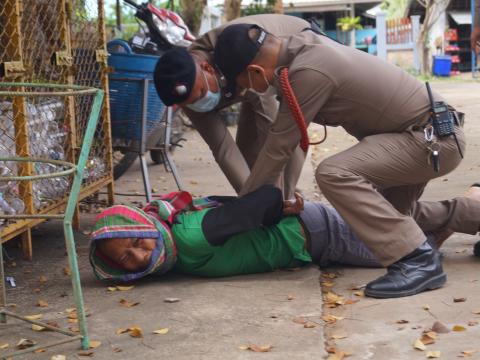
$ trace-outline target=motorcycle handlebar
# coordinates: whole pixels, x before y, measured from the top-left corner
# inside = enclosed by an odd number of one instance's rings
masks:
[[[122,0],[133,7],[136,7],[134,8],[138,9],[141,7],[133,1],[131,0]]]

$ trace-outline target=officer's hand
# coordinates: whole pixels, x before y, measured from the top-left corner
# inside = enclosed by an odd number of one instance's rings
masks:
[[[298,215],[304,208],[304,200],[302,196],[298,193],[295,193],[295,201],[289,200],[284,201],[283,212],[284,215]]]
[[[471,34],[471,47],[472,51],[476,50],[475,51],[477,54],[480,53],[480,26],[475,26]]]

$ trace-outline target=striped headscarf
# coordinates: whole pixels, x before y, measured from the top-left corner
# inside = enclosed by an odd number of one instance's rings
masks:
[[[132,207],[121,205],[116,205],[105,210],[96,217],[93,231],[91,235],[90,254],[90,262],[93,268],[95,275],[101,280],[108,280],[126,282],[132,281],[151,274],[163,274],[172,268],[176,261],[176,247],[169,227],[166,222],[139,209]],[[133,273],[123,269],[117,264],[109,259],[98,249],[97,244],[100,240],[108,238],[152,238],[157,239],[155,249],[153,250],[150,262],[148,266],[145,270],[139,272]]]
[[[181,211],[194,211],[217,206],[218,202],[205,198],[193,199],[190,193],[184,191],[170,193],[148,204],[143,211],[137,208],[123,205],[116,205],[105,210],[96,217],[93,231],[91,235],[90,254],[90,262],[97,277],[101,280],[109,280],[125,282],[132,281],[151,274],[163,274],[172,268],[176,261],[176,247],[170,228],[173,224],[175,216]],[[128,272],[102,254],[96,246],[97,242],[107,238],[153,238],[157,239],[156,247],[153,252],[149,266],[143,271],[135,273]]]

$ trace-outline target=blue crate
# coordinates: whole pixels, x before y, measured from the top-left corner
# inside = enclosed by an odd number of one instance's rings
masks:
[[[433,56],[433,75],[440,76],[450,76],[451,69],[452,65],[452,61],[451,56],[447,55],[435,55],[437,56]]]
[[[155,66],[159,58],[158,56],[145,55],[133,53],[128,43],[122,40],[113,40],[107,45],[110,55],[108,59],[108,65],[113,68],[113,72],[109,74],[109,81],[110,107],[112,135],[113,139],[132,140],[140,140],[141,136],[142,105],[144,81],[129,81],[149,79],[147,109],[147,135],[161,121],[165,106],[161,101],[157,94],[153,81],[153,74]]]

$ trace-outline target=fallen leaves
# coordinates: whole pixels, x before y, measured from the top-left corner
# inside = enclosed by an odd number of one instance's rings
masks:
[[[180,299],[178,298],[165,298],[164,301],[166,303],[175,303],[180,301]]]
[[[273,345],[269,344],[263,345],[259,345],[252,344],[248,345],[243,345],[238,348],[241,350],[249,350],[255,352],[270,352],[273,347]]]
[[[86,357],[90,357],[94,355],[94,352],[92,351],[83,351],[76,353],[80,356]]]
[[[67,266],[62,269],[64,275],[69,276],[71,276],[71,271],[69,267]]]
[[[460,355],[457,356],[459,357],[470,357],[474,355],[472,354],[474,354],[479,350],[465,350],[463,351],[462,351]]]
[[[5,349],[9,347],[9,343],[0,343],[0,349]]]
[[[33,324],[32,323],[31,328],[34,331],[42,331],[46,329],[45,327],[39,325]]]
[[[49,305],[47,301],[42,299],[39,299],[37,302],[36,306],[41,307],[48,307]]]
[[[138,326],[131,326],[133,327],[125,328],[121,328],[117,329],[116,334],[118,335],[126,333],[129,333],[130,336],[136,338],[141,338],[143,337],[143,333],[142,329]]]
[[[152,332],[155,334],[158,334],[163,335],[168,333],[169,332],[169,328],[161,328],[163,329],[159,329]]]
[[[26,319],[31,320],[38,320],[42,318],[43,316],[43,314],[35,314],[33,315],[29,315],[25,316]]]
[[[302,317],[297,317],[292,320],[294,323],[303,325],[307,323],[308,321],[308,320]]]
[[[464,297],[461,297],[457,298],[453,298],[453,301],[456,303],[462,302],[466,302],[467,299]]]
[[[413,343],[413,347],[418,350],[422,351],[426,350],[426,346],[425,345],[421,340],[422,339],[418,339]]]
[[[88,348],[93,349],[95,349],[102,345],[101,341],[99,341],[91,340],[90,343],[90,347]]]
[[[134,288],[134,285],[126,285],[124,286],[120,285],[116,285],[118,286],[113,286],[107,287],[107,291],[112,292],[119,290],[117,291],[128,291]]]
[[[48,278],[46,276],[42,275],[39,277],[39,282],[43,284],[45,284],[48,280]]]
[[[27,348],[32,347],[36,345],[36,341],[28,339],[22,338],[22,340],[21,338],[17,344],[16,343],[16,348],[20,350],[26,349]]]
[[[345,300],[343,296],[337,294],[331,291],[329,291],[324,297],[325,306],[329,308],[334,308],[345,304]]]
[[[477,310],[473,310],[472,313],[478,315],[480,315],[480,309],[475,309]]]
[[[303,327],[306,328],[315,328],[316,326],[316,324],[312,322],[309,322],[305,323]]]
[[[346,357],[351,355],[352,354],[344,351],[343,351],[335,349],[333,353],[326,359],[329,360],[341,360],[345,358]]]
[[[466,328],[464,326],[460,325],[454,325],[452,328],[452,330],[457,332],[466,331]]]
[[[58,355],[54,355],[49,359],[52,360],[66,360],[66,356],[64,355],[56,354]]]
[[[408,320],[400,319],[402,320],[397,320],[396,323],[399,324],[406,324],[410,322]]]
[[[345,335],[335,335],[335,334],[331,336],[332,339],[337,340],[344,339],[348,337]]]
[[[426,304],[422,306],[423,310],[428,311],[430,310],[430,306],[427,304]]]
[[[425,345],[429,345],[435,343],[436,338],[437,340],[437,336],[436,332],[433,331],[429,331],[429,332],[424,333],[420,339],[421,342]]]
[[[287,300],[291,301],[292,300],[295,298],[293,294],[288,294],[287,296]]]
[[[334,316],[336,315],[327,314],[322,316],[321,319],[328,324],[333,324],[340,320],[343,320],[344,318],[345,317]]]
[[[136,306],[141,303],[137,301],[132,301],[121,298],[119,302],[121,306],[129,308]]]
[[[426,353],[426,357],[429,358],[439,358],[441,356],[441,352],[439,351],[429,351]]]

